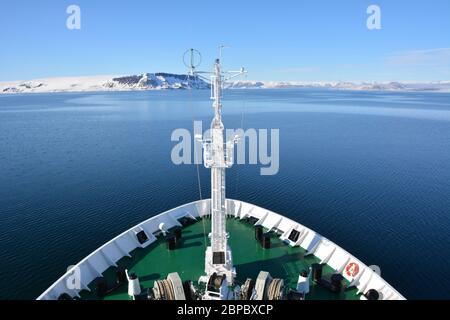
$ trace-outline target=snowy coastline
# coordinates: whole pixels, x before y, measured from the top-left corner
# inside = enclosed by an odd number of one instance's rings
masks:
[[[107,75],[103,76],[51,78],[21,81],[0,82],[0,94],[29,93],[75,92],[129,91],[148,90],[183,89],[208,89],[209,85],[200,78],[191,76],[166,73],[147,73],[142,75],[120,76]],[[358,83],[350,82],[275,82],[253,81],[237,81],[224,84],[226,89],[263,89],[310,88],[344,90],[385,91],[412,92],[410,91],[427,92],[450,92],[450,81],[441,81],[424,83],[402,82],[386,82],[382,83],[372,82],[362,82]]]

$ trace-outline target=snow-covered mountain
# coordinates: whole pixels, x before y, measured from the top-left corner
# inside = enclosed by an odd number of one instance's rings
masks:
[[[397,82],[384,82],[380,83],[374,82],[362,82],[358,83],[350,82],[272,82],[250,81],[238,81],[226,84],[226,89],[269,89],[310,88],[318,88],[342,90],[354,90],[377,91],[425,91],[450,92],[450,81],[443,81],[424,83],[417,83],[407,82],[403,83]]]
[[[57,92],[119,91],[148,90],[177,89],[186,89],[190,88],[197,89],[210,89],[209,84],[196,76],[192,76],[164,73],[147,73],[142,75],[120,76],[105,76],[83,77],[58,78],[40,79],[28,81],[0,82],[0,94],[17,93],[34,93]]]
[[[209,89],[210,85],[198,77],[177,74],[163,73],[146,73],[141,75],[121,76],[105,76],[58,78],[40,79],[28,81],[0,82],[0,94],[23,93],[66,92],[123,91],[146,90],[181,89]],[[300,88],[317,88],[341,90],[361,90],[384,91],[419,91],[450,92],[450,81],[444,81],[424,83],[415,83],[385,82],[381,83],[373,82],[276,82],[250,81],[235,81],[224,84],[226,89],[277,89]]]
[[[110,89],[117,89],[121,90],[125,89],[142,89],[146,90],[157,89],[209,89],[210,87],[208,83],[196,76],[192,76],[164,73],[148,73],[138,76],[132,76],[116,77],[106,83],[104,86]]]

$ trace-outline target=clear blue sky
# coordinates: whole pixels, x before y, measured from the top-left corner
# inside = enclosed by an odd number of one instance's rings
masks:
[[[404,80],[411,81],[450,80],[450,0],[419,0],[415,1],[397,0],[350,0],[236,1],[203,1],[109,0],[35,0],[4,0],[0,5],[0,81],[29,79],[43,77],[112,74],[130,74],[161,71],[181,73],[185,71],[181,58],[184,51],[191,47],[199,48],[204,57],[203,68],[209,68],[216,53],[216,47],[221,43],[233,46],[225,52],[225,67],[246,66],[249,71],[249,79],[262,80],[335,81],[339,80],[360,81],[385,81]],[[372,3],[381,7],[382,29],[369,31],[366,26],[366,9]],[[72,3],[81,7],[81,30],[67,30],[66,25],[66,9]]]

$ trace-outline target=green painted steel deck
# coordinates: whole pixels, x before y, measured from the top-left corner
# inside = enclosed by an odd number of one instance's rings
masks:
[[[161,238],[146,248],[139,248],[131,252],[131,257],[125,257],[118,261],[117,265],[135,273],[139,278],[143,291],[152,288],[155,280],[165,279],[169,273],[178,272],[182,280],[192,280],[195,285],[200,276],[204,275],[204,258],[208,234],[210,230],[210,220],[205,219],[183,228],[181,244],[173,251],[167,249],[166,241]],[[233,256],[233,263],[237,271],[237,276],[236,280],[238,284],[243,283],[248,278],[256,279],[260,271],[269,271],[272,277],[284,279],[286,285],[295,290],[300,271],[308,270],[311,264],[321,262],[313,255],[305,256],[305,250],[299,247],[290,247],[279,239],[277,235],[273,232],[271,239],[272,244],[270,249],[263,249],[255,238],[254,226],[247,222],[229,218],[227,222],[227,230],[230,234],[229,243],[231,247]],[[330,292],[311,281],[311,287],[306,299],[317,300],[350,300],[359,299],[356,288],[349,288],[338,294]],[[99,297],[96,292],[95,286],[92,282],[89,287],[92,291],[83,290],[80,294],[82,299],[128,300],[127,285],[123,285],[104,297]],[[110,287],[115,283],[116,275],[116,268],[112,266],[102,274]],[[325,277],[332,274],[333,270],[329,266],[324,266],[323,273]]]

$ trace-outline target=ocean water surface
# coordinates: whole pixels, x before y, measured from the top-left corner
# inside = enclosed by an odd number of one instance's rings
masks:
[[[383,277],[408,299],[450,299],[450,93],[399,93],[316,90],[236,90],[225,92],[224,123],[230,128],[280,129],[280,172],[274,176],[260,176],[260,166],[235,166],[227,172],[227,196],[256,204],[295,219],[332,240],[368,264],[380,266]],[[34,299],[63,274],[66,269],[118,234],[149,217],[185,203],[209,197],[209,171],[201,167],[201,196],[198,188],[196,167],[192,165],[175,166],[171,161],[171,132],[178,128],[192,129],[193,120],[201,120],[205,129],[209,126],[213,112],[207,91],[151,91],[147,92],[39,94],[0,96],[0,250],[2,257],[0,272],[0,299]]]

